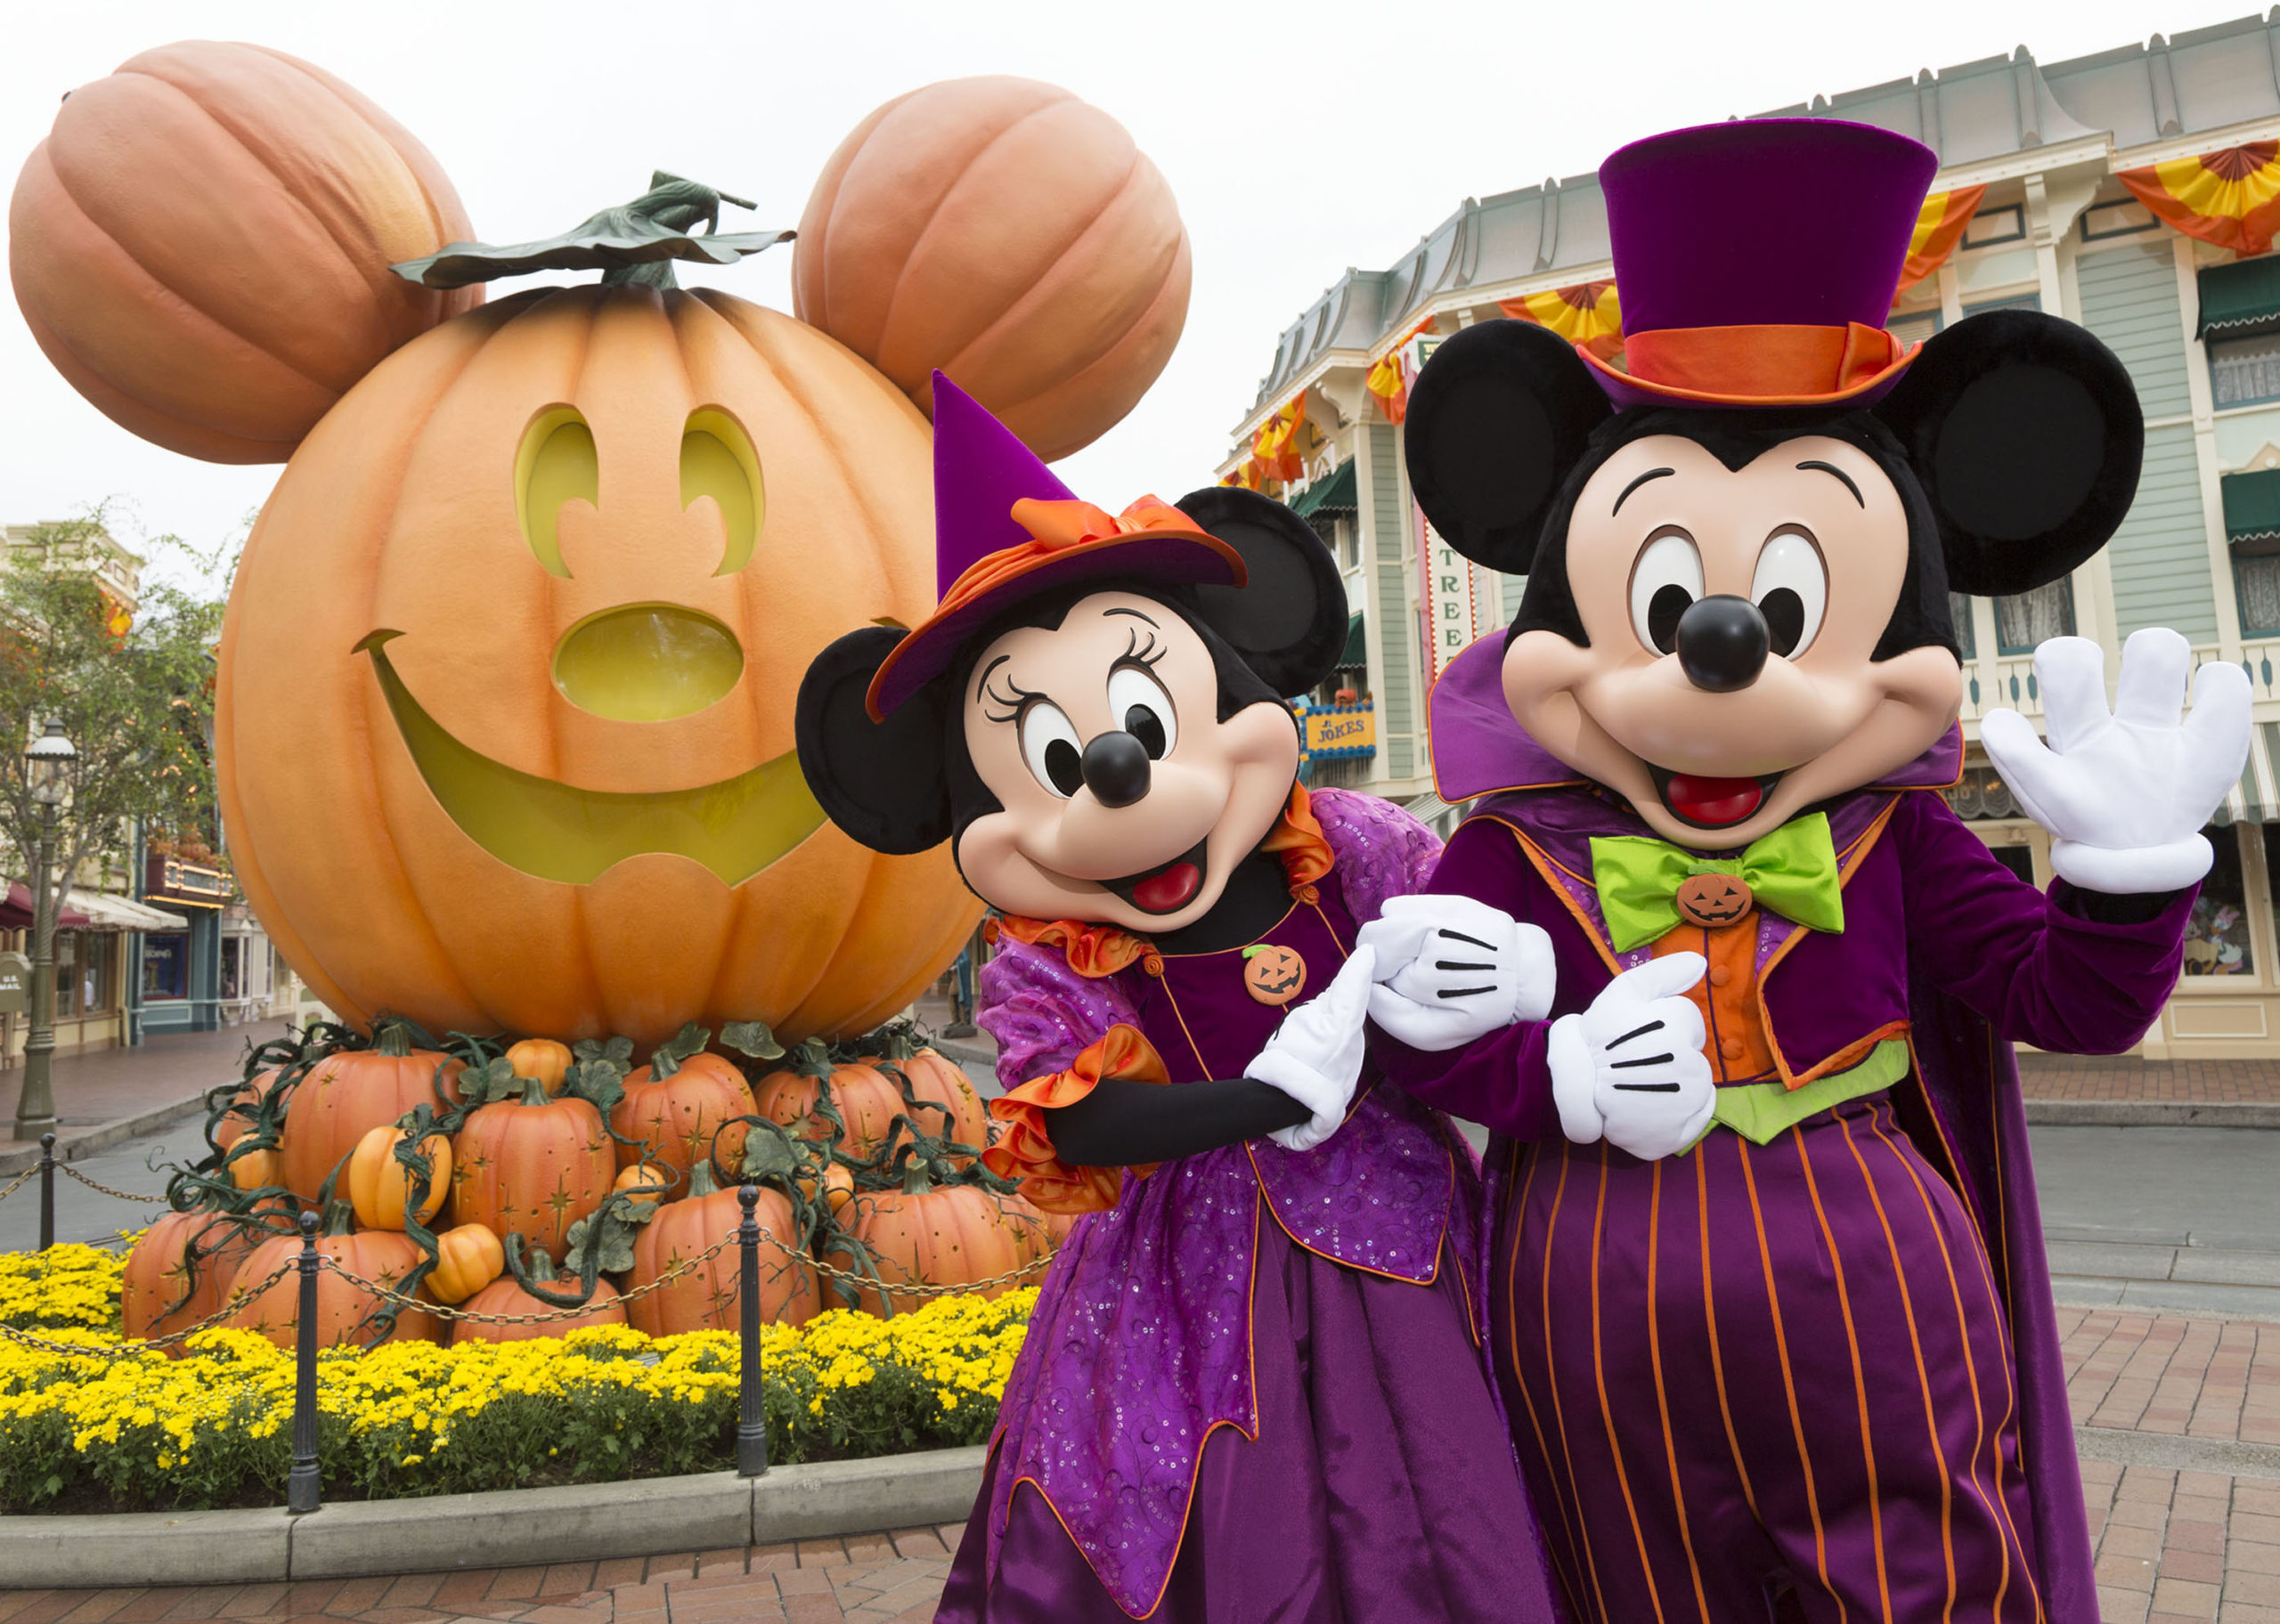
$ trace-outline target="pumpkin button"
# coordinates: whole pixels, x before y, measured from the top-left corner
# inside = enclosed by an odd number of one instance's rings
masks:
[[[1273,1007],[1285,1006],[1298,997],[1307,980],[1307,965],[1301,955],[1286,946],[1261,944],[1243,949],[1245,988],[1256,1002]]]
[[[1688,922],[1705,929],[1715,929],[1736,922],[1748,914],[1755,901],[1749,887],[1738,876],[1712,873],[1691,874],[1680,884],[1673,897],[1673,905],[1680,916]]]

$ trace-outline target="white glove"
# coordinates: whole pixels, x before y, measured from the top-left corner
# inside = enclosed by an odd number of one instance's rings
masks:
[[[1432,1052],[1454,1049],[1521,1019],[1543,1019],[1551,1008],[1557,979],[1550,938],[1542,929],[1517,922],[1501,910],[1470,897],[1452,895],[1418,895],[1392,898],[1384,905],[1380,917],[1360,927],[1357,942],[1375,948],[1378,971],[1369,996],[1369,1015],[1387,1034],[1413,1047]]]
[[[2252,700],[2245,672],[2227,662],[2204,664],[2194,677],[2192,715],[2179,724],[2192,653],[2186,638],[2171,629],[2150,628],[2133,633],[2125,643],[2114,709],[2109,713],[2105,697],[2103,651],[2088,638],[2061,637],[2041,643],[2033,657],[2049,736],[2047,748],[2026,719],[2008,709],[1991,710],[1982,719],[1982,740],[1992,763],[2030,816],[2054,836],[2051,864],[2060,876],[2085,890],[2123,895],[2168,892],[2193,884],[2209,873],[2214,853],[2201,831],[2242,773],[2249,752]]]
[[[1268,1136],[1277,1144],[1292,1151],[1308,1151],[1331,1138],[1342,1124],[1360,1076],[1364,1056],[1364,1030],[1368,1010],[1367,993],[1376,962],[1373,950],[1358,945],[1338,975],[1320,995],[1291,1009],[1261,1052],[1244,1068],[1244,1076],[1282,1091],[1313,1113],[1309,1122],[1274,1132]]]
[[[1560,1018],[1550,1029],[1547,1056],[1563,1130],[1574,1142],[1590,1144],[1602,1138],[1634,1157],[1651,1161],[1682,1151],[1698,1141],[1710,1124],[1717,1090],[1704,1052],[1705,1026],[1700,1009],[1682,995],[1700,981],[1707,964],[1701,954],[1673,952],[1617,975],[1585,1011]]]

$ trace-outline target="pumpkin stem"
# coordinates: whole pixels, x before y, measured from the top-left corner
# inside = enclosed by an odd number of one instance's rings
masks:
[[[409,1029],[406,1024],[399,1020],[386,1019],[374,1022],[373,1029],[374,1049],[378,1053],[391,1058],[408,1058],[412,1052]]]
[[[474,242],[452,243],[436,254],[394,264],[391,269],[408,280],[430,288],[449,288],[545,270],[604,270],[603,285],[672,288],[679,286],[672,266],[676,259],[725,266],[794,237],[789,229],[721,234],[715,231],[721,203],[750,209],[757,205],[695,182],[656,170],[647,192],[626,204],[601,211],[559,237],[514,245],[496,246]],[[701,223],[704,234],[691,231]]]
[[[322,1234],[327,1238],[347,1236],[354,1231],[354,1213],[353,1204],[346,1199],[334,1199],[326,1206]]]
[[[542,1082],[535,1077],[516,1079],[523,1084],[520,1092],[520,1103],[526,1106],[542,1106],[550,1101]]]
[[[691,1198],[698,1198],[718,1193],[719,1186],[714,1177],[709,1157],[694,1161],[690,1170],[689,1195]]]

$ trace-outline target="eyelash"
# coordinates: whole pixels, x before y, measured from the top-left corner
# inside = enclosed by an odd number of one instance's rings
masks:
[[[1017,723],[1028,701],[1038,696],[1036,693],[1021,687],[1008,674],[1001,678],[1011,692],[1000,694],[994,686],[985,685],[982,697],[1006,708],[1005,714],[985,714],[988,720],[997,723]],[[1160,647],[1152,631],[1148,634],[1145,647],[1142,646],[1137,629],[1128,629],[1128,647],[1113,664],[1117,666],[1136,665],[1152,670],[1160,662],[1168,651]]]

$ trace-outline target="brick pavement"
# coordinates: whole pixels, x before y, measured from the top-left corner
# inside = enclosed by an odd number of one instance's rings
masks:
[[[2023,1090],[2028,1099],[2080,1100],[2171,1100],[2194,1102],[2280,1103],[2280,1060],[2149,1061],[2134,1056],[2082,1057],[2030,1052],[2018,1056]]]

